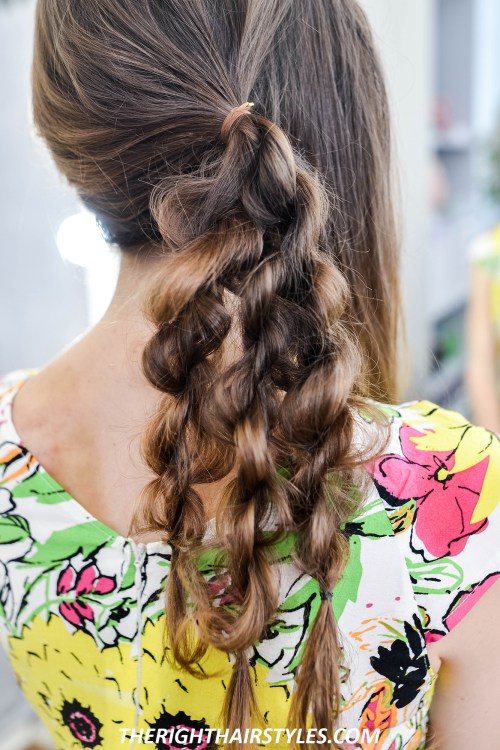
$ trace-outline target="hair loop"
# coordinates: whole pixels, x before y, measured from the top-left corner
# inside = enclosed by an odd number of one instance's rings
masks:
[[[322,589],[320,591],[320,598],[322,601],[327,600],[332,601],[333,596],[333,592],[330,590],[330,591]]]
[[[238,119],[245,114],[249,113],[254,106],[254,102],[246,102],[233,108],[227,115],[221,127],[221,136],[224,142],[227,142],[231,128]]]

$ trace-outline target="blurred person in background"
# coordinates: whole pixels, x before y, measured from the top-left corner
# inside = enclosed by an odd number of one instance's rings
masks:
[[[500,434],[500,225],[477,238],[472,245],[470,255],[470,286],[467,316],[467,355],[466,378],[473,420],[495,432]]]
[[[335,730],[369,731],[376,750],[423,749],[434,735],[442,750],[490,747],[500,732],[500,688],[498,614],[500,607],[500,441],[459,415],[426,401],[395,405],[399,303],[398,253],[391,188],[391,135],[385,86],[369,25],[358,3],[348,0],[38,0],[33,69],[34,121],[62,173],[97,217],[121,261],[117,290],[102,320],[41,369],[7,372],[0,393],[0,462],[3,472],[0,555],[5,571],[1,624],[21,687],[46,724],[59,750],[91,746],[114,750],[123,742],[139,744],[147,732],[182,728],[196,731],[200,747],[210,747],[214,728],[244,737],[248,728],[303,730],[291,746],[301,747],[307,726],[315,730],[310,747],[345,746]],[[255,742],[239,739],[234,746],[249,749]],[[290,747],[284,738],[269,746]]]
[[[466,380],[473,420],[500,434],[500,222],[474,240],[470,249],[470,287],[467,311],[467,355]],[[487,187],[490,199],[496,206],[500,206],[500,123],[496,129],[488,146],[489,158],[489,179]]]

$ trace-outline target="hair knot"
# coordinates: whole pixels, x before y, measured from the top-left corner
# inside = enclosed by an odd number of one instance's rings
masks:
[[[221,136],[223,141],[227,143],[230,131],[236,121],[242,116],[250,112],[254,106],[254,102],[247,102],[244,103],[231,109],[224,121],[221,128]]]

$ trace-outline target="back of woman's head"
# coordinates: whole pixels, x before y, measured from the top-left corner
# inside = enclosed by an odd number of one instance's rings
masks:
[[[107,237],[125,253],[165,258],[145,310],[157,330],[143,352],[144,373],[165,396],[143,438],[144,457],[159,478],[146,487],[137,526],[163,531],[172,544],[172,565],[167,587],[167,621],[175,659],[189,670],[209,644],[235,654],[233,675],[226,692],[225,719],[231,726],[245,726],[256,712],[246,652],[275,616],[278,600],[268,548],[288,529],[297,531],[295,562],[323,588],[330,591],[345,565],[348,546],[341,526],[353,509],[352,481],[366,455],[353,440],[356,406],[367,408],[363,396],[393,396],[398,295],[396,252],[390,190],[390,144],[385,90],[366,19],[354,0],[38,0],[33,77],[34,121],[61,170],[99,220]],[[323,596],[297,672],[290,714],[291,724],[305,726],[309,709],[317,726],[331,728],[341,701],[339,670],[341,650],[331,603]],[[221,501],[218,524],[238,608],[215,607],[195,560],[206,528],[202,502],[193,485],[221,478],[235,472]],[[229,365],[223,359],[223,345],[237,319],[241,350]],[[190,641],[186,589],[194,602],[199,640]],[[228,112],[250,99],[255,106],[243,108],[227,120]],[[276,534],[264,533],[271,512]]]

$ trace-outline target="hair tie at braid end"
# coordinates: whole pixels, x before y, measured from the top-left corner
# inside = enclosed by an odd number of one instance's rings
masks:
[[[320,599],[324,601],[325,600],[327,600],[332,601],[333,593],[332,591],[322,590],[320,590]]]
[[[227,115],[221,127],[221,136],[225,143],[227,141],[230,130],[236,121],[240,117],[249,112],[255,106],[254,102],[246,102],[233,108]]]

